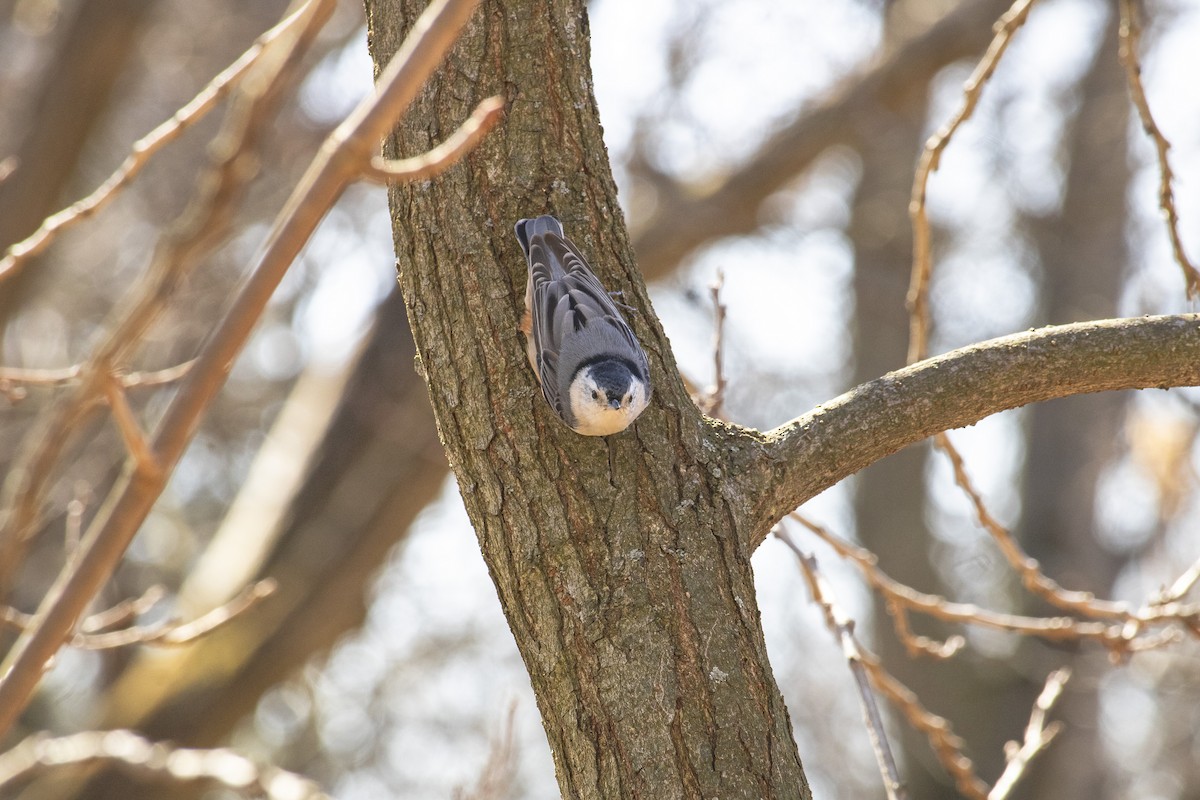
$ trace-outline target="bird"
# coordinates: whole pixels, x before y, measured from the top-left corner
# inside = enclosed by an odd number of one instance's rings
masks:
[[[627,429],[648,406],[652,393],[647,355],[611,296],[592,271],[579,249],[566,237],[559,219],[545,215],[516,222],[515,233],[528,263],[528,280],[521,328],[527,339],[527,355],[545,398],[559,419],[575,432],[588,436],[607,436]]]

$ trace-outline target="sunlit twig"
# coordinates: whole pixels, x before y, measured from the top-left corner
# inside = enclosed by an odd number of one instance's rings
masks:
[[[727,383],[727,379],[724,370],[724,339],[727,308],[721,298],[725,278],[723,270],[718,269],[715,278],[709,287],[714,313],[713,355],[714,375],[714,383],[702,401],[701,408],[708,416],[721,418]]]
[[[937,641],[929,637],[916,634],[909,623],[909,607],[897,598],[888,596],[885,600],[885,609],[892,620],[894,629],[910,657],[922,654],[940,660],[950,659],[965,646],[966,640],[964,636],[956,634],[948,637],[943,641]],[[813,524],[805,520],[805,526]]]
[[[1005,800],[1015,787],[1031,760],[1048,746],[1064,726],[1059,721],[1046,725],[1046,717],[1058,699],[1071,674],[1070,669],[1063,667],[1048,675],[1042,691],[1036,700],[1021,744],[1011,740],[1006,746],[1006,764],[1003,772],[987,796],[987,800]]]
[[[914,251],[911,281],[907,298],[910,314],[910,334],[907,363],[914,363],[928,356],[928,292],[932,269],[931,233],[926,204],[928,182],[931,175],[938,168],[942,154],[958,129],[974,112],[986,84],[991,77],[1016,32],[1025,22],[1035,0],[1017,0],[994,25],[996,33],[987,51],[965,83],[963,103],[953,117],[933,134],[926,143],[915,173],[909,209],[913,227]]]
[[[1179,219],[1172,185],[1174,177],[1168,158],[1169,143],[1158,126],[1151,111],[1141,79],[1141,68],[1137,51],[1141,29],[1133,0],[1118,0],[1120,17],[1118,58],[1125,70],[1131,96],[1140,118],[1144,130],[1155,146],[1160,176],[1159,187],[1159,205],[1166,223],[1174,257],[1184,275],[1187,297],[1192,300],[1200,295],[1200,273],[1185,253],[1179,230]]]
[[[127,622],[148,611],[167,595],[164,587],[156,584],[149,587],[140,596],[126,599],[110,608],[87,617],[80,623],[79,632],[86,634],[97,633]]]
[[[518,750],[514,735],[514,724],[517,705],[515,700],[510,703],[502,730],[491,739],[488,757],[472,790],[456,789],[452,794],[453,800],[503,800],[510,795],[515,771]]]
[[[226,603],[187,623],[168,621],[149,626],[137,626],[105,633],[79,634],[72,638],[71,644],[82,649],[109,649],[137,644],[168,646],[177,646],[191,642],[230,622],[276,591],[277,583],[272,579],[264,579],[247,587]]]
[[[139,597],[126,600],[109,609],[86,618],[67,641],[71,646],[86,650],[105,650],[137,644],[165,646],[175,646],[188,643],[228,623],[276,591],[277,583],[272,579],[265,579],[248,586],[227,602],[189,622],[167,620],[150,625],[129,627],[111,631],[105,630],[146,612],[166,595],[162,586],[152,586]],[[36,624],[35,616],[21,612],[8,606],[0,606],[0,623],[19,630],[28,630]]]
[[[1200,559],[1198,559],[1173,582],[1171,586],[1155,597],[1155,605],[1164,605],[1179,601],[1191,591],[1200,581]]]
[[[203,348],[187,378],[165,410],[151,446],[161,471],[149,474],[125,471],[82,539],[78,557],[68,563],[38,609],[38,624],[23,633],[0,667],[0,736],[7,732],[28,701],[46,666],[96,592],[108,580],[138,528],[142,524],[195,432],[200,419],[224,384],[230,365],[243,348],[276,287],[317,226],[348,185],[361,178],[380,142],[412,102],[421,86],[443,58],[477,4],[477,0],[435,0],[416,21],[408,38],[380,76],[377,94],[364,100],[330,135],[280,213],[255,266]],[[307,7],[316,10],[293,44],[274,61],[251,105],[254,123],[264,122],[285,79],[285,67],[291,66],[333,7],[329,1]],[[152,317],[142,316],[120,330],[123,336],[94,355],[94,364],[120,363],[112,350],[120,351],[141,334]],[[175,283],[161,280],[147,290],[155,302],[169,294]],[[57,452],[43,460],[40,480],[45,482],[57,459]],[[192,256],[212,239],[191,240],[181,256]],[[85,395],[96,388],[86,368],[79,392]],[[26,525],[33,514],[28,508],[16,525]],[[221,222],[228,220],[229,205],[221,207]],[[235,150],[232,158],[250,157]]]
[[[941,620],[1034,636],[1052,641],[1088,639],[1100,642],[1112,653],[1121,654],[1163,646],[1179,639],[1180,631],[1172,627],[1148,633],[1143,629],[1150,624],[1169,626],[1172,621],[1194,626],[1200,608],[1180,605],[1150,606],[1131,613],[1128,621],[1109,622],[1096,620],[1082,620],[1067,616],[1037,617],[1002,613],[970,604],[957,603],[940,596],[923,593],[893,579],[880,569],[874,553],[850,543],[800,515],[794,513],[791,517],[814,533],[857,567],[872,587],[887,601]]]
[[[494,95],[480,102],[468,119],[449,137],[441,144],[421,155],[404,159],[388,159],[381,156],[375,156],[364,170],[364,177],[383,183],[392,183],[425,179],[435,176],[454,164],[477,145],[499,120],[504,111],[504,98]]]
[[[45,219],[37,230],[23,241],[13,244],[0,260],[0,282],[16,274],[24,265],[26,261],[44,250],[59,233],[95,214],[117,196],[118,192],[134,180],[155,153],[182,134],[186,129],[201,119],[224,97],[265,51],[268,44],[305,16],[303,7],[259,37],[250,48],[228,67],[211,80],[195,97],[147,135],[135,142],[130,153],[116,171],[89,195]]]
[[[773,534],[792,551],[800,563],[814,601],[821,609],[827,626],[838,639],[844,656],[854,677],[868,734],[889,800],[906,800],[908,793],[902,781],[884,729],[883,721],[874,696],[868,671],[864,663],[864,650],[854,634],[854,623],[835,604],[831,589],[818,569],[815,557],[802,551],[782,528],[777,526]]]
[[[211,782],[247,795],[272,800],[331,800],[313,782],[297,774],[272,766],[261,766],[251,759],[231,749],[185,749],[151,742],[129,730],[84,732],[60,737],[52,737],[44,733],[29,737],[10,750],[0,754],[0,789],[37,773],[60,767],[106,762],[120,766],[138,776],[185,782],[200,781]]]
[[[125,391],[118,381],[110,376],[103,388],[115,423],[127,450],[134,460],[138,471],[146,475],[158,475],[162,470],[162,466],[152,449],[128,402]]]
[[[78,382],[81,378],[83,365],[77,364],[67,368],[51,369],[0,367],[0,395],[4,396],[12,403],[17,403],[26,397],[28,387],[52,387],[68,385]],[[176,381],[185,376],[192,363],[189,361],[163,370],[124,373],[117,371],[113,376],[125,389],[158,386]]]

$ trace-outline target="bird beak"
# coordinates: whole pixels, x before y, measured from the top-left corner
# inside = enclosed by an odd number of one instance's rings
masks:
[[[609,402],[610,407],[614,410],[619,410],[621,407],[621,398],[610,399]]]

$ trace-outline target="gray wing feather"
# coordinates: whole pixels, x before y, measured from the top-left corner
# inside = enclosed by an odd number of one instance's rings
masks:
[[[554,217],[544,216],[533,220],[522,220],[516,225],[517,235],[528,260],[530,272],[532,332],[540,381],[545,398],[561,417],[572,424],[566,394],[570,382],[580,365],[599,354],[621,355],[633,364],[648,386],[648,364],[642,348],[611,297],[593,273],[581,253],[563,234],[561,226]]]

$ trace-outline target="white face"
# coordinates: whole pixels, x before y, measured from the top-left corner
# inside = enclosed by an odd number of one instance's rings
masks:
[[[590,370],[584,369],[571,384],[569,402],[576,421],[574,430],[584,435],[603,436],[619,432],[628,427],[647,406],[645,386],[635,378],[625,395],[619,398],[609,398],[605,391],[591,378]],[[610,401],[614,399],[621,401],[616,409]]]

